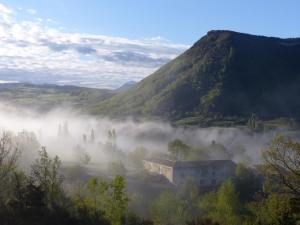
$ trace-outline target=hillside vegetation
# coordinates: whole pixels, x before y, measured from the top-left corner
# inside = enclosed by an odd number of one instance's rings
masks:
[[[282,117],[295,118],[300,118],[300,103],[298,99],[300,95],[300,39],[283,39],[245,34],[229,31],[210,31],[183,54],[171,61],[127,91],[116,95],[109,99],[97,103],[86,110],[92,113],[108,115],[116,117],[132,116],[157,118],[186,123],[202,123],[212,121],[230,121],[234,123],[244,123],[254,114],[264,120],[269,120]]]
[[[81,109],[110,97],[114,94],[112,91],[103,89],[96,89],[80,87],[72,86],[44,85],[25,84],[19,83],[21,84],[0,84],[0,101],[2,102],[11,104],[40,111],[47,111],[56,107],[68,107],[72,108]]]

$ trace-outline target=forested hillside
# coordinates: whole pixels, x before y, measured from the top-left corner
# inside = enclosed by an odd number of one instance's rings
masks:
[[[245,34],[229,31],[210,31],[183,54],[167,64],[126,92],[118,94],[112,98],[96,104],[88,108],[89,112],[96,114],[108,114],[112,116],[131,116],[156,117],[174,121],[182,120],[200,122],[204,120],[228,120],[244,122],[253,114],[265,120],[283,117],[296,118],[300,117],[300,103],[298,99],[300,92],[300,39],[283,39]]]

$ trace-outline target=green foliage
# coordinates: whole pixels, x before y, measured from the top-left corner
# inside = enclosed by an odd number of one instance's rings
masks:
[[[206,147],[191,147],[188,152],[188,154],[186,158],[184,159],[187,160],[193,161],[200,160],[206,160],[210,158],[209,153],[210,155],[210,149]]]
[[[76,109],[81,109],[83,110],[90,105],[94,104],[99,101],[106,99],[114,95],[113,91],[81,87],[71,86],[45,85],[24,84],[20,83],[21,84],[2,84],[0,87],[0,100],[4,102],[8,102],[19,106],[24,106],[37,109],[43,111],[47,111],[59,106],[67,105]]]
[[[206,195],[201,199],[199,207],[204,212],[214,221],[219,223],[223,225],[240,225],[242,222],[243,207],[239,199],[238,193],[236,191],[233,182],[230,180],[222,184],[217,193],[212,192]]]
[[[127,189],[125,179],[120,175],[126,170],[121,162],[111,164],[110,170],[117,176],[112,180],[92,178],[84,185],[84,181],[88,176],[88,171],[82,170],[82,165],[73,167],[60,169],[61,163],[58,157],[50,157],[44,147],[40,152],[37,159],[33,165],[31,175],[27,176],[23,171],[17,170],[17,152],[9,135],[4,135],[0,140],[0,167],[2,174],[3,183],[0,183],[1,190],[0,213],[1,224],[7,225],[14,224],[30,225],[35,224],[48,225],[52,224],[93,225],[101,224],[106,225],[114,225],[133,224],[148,225],[152,224],[163,225],[167,224],[178,225],[186,224],[193,225],[295,225],[300,217],[300,201],[298,192],[299,186],[299,143],[283,136],[277,136],[263,152],[264,159],[263,164],[259,167],[264,175],[265,188],[268,184],[269,189],[262,189],[262,178],[256,169],[248,167],[242,164],[237,164],[235,177],[225,182],[215,191],[202,190],[189,178],[186,183],[175,187],[168,183],[163,183],[160,176],[155,177],[140,171],[139,178],[134,179],[130,173],[130,181],[136,182]],[[207,148],[191,148],[178,139],[169,145],[177,155],[181,154],[188,159],[192,157],[212,157],[211,151],[226,152],[223,146],[213,141],[211,146]],[[83,185],[74,192],[65,193],[63,186],[64,179],[60,174],[61,170],[69,176],[73,173],[71,181],[81,181]],[[145,149],[138,149],[127,156],[133,160],[141,160],[145,155]],[[36,146],[33,138],[33,143],[25,141],[30,135],[21,134],[20,139],[30,146]],[[65,187],[71,187],[75,182],[65,182]],[[187,148],[188,155],[181,153],[182,148]],[[128,202],[132,203],[130,208]]]
[[[17,162],[19,158],[19,149],[14,144],[12,138],[12,134],[8,132],[2,132],[0,135],[0,188],[0,206],[5,202],[5,198],[9,189],[8,185],[12,175],[17,166]]]
[[[152,218],[155,224],[162,224],[160,225],[168,224],[172,224],[177,225],[184,224],[188,221],[195,219],[199,214],[197,207],[198,198],[199,194],[198,191],[198,187],[194,184],[192,180],[188,180],[187,182],[180,187],[176,193],[170,190],[167,190],[161,193],[159,197],[154,200],[151,207],[151,212]]]
[[[235,187],[238,192],[239,198],[242,202],[248,202],[254,199],[256,193],[262,190],[262,178],[257,175],[253,170],[240,163],[241,164],[237,164],[235,175],[234,182]]]
[[[104,210],[105,212],[105,216],[110,220],[112,225],[120,225],[122,220],[125,216],[127,212],[127,205],[129,200],[125,192],[124,191],[126,184],[124,178],[120,176],[116,176],[116,177],[110,185],[105,187],[105,206]]]
[[[296,220],[295,213],[296,212],[292,206],[290,196],[286,194],[275,193],[271,193],[267,198],[260,201],[252,202],[248,205],[248,207],[251,213],[248,219],[249,223],[256,225],[261,225],[259,224],[268,225],[292,225],[296,224]]]
[[[86,189],[87,195],[85,196],[78,195],[75,199],[76,206],[78,211],[86,213],[87,212],[93,214],[91,215],[100,221],[103,217],[109,221],[113,225],[121,225],[126,216],[129,198],[125,192],[126,184],[124,178],[120,176],[116,176],[114,180],[110,182],[100,181],[96,178],[91,178],[88,183],[87,190]]]
[[[219,225],[218,223],[214,222],[210,219],[206,218],[197,218],[196,220],[190,221],[185,224],[188,225]]]
[[[124,165],[121,161],[117,161],[115,162],[110,162],[108,165],[108,173],[113,175],[114,176],[125,176],[126,174],[126,169]]]
[[[184,142],[179,139],[176,139],[168,143],[168,151],[175,159],[180,160],[185,159],[189,153],[190,147],[184,143]]]
[[[112,151],[114,151],[118,149],[117,144],[117,137],[116,133],[114,129],[110,130],[109,129],[107,136],[107,140],[106,144],[107,148],[108,148]]]
[[[245,126],[252,112],[263,120],[267,120],[281,117],[300,118],[300,103],[297,98],[300,94],[299,83],[299,64],[297,60],[300,56],[300,50],[292,43],[298,43],[299,39],[291,40],[277,39],[245,34],[229,31],[212,31],[203,37],[184,53],[162,67],[151,75],[144,79],[128,91],[116,95],[109,99],[95,104],[87,109],[92,113],[109,115],[113,117],[120,116],[132,116],[157,118],[175,121],[181,120],[184,124],[195,124],[199,125],[216,124],[216,121],[226,122],[222,124],[229,127],[231,123],[237,124],[242,122]],[[209,122],[204,118],[210,118]],[[237,119],[227,119],[233,117]],[[254,123],[254,128],[258,127]]]
[[[205,110],[205,112],[210,112],[208,111],[216,105],[214,105],[217,98],[218,98],[221,93],[220,86],[221,86],[220,84],[216,84],[216,86],[209,91],[206,95],[202,96],[200,100],[201,104]]]
[[[226,148],[223,144],[217,143],[213,140],[211,145],[209,149],[210,153],[209,151],[210,157],[212,159],[230,159],[231,157],[231,156]]]
[[[69,183],[73,185],[80,184],[80,183],[84,183],[88,178],[88,173],[87,169],[84,165],[80,164],[74,164],[76,165],[64,166],[64,172],[65,182]]]
[[[247,120],[243,117],[233,116],[228,116],[220,118],[212,115],[213,116],[205,115],[197,115],[199,116],[185,117],[176,121],[176,125],[183,126],[193,126],[210,127],[215,127],[215,126],[219,127],[223,127],[238,126],[245,125]]]
[[[140,148],[136,148],[135,150],[128,153],[128,158],[131,164],[136,168],[140,170],[143,168],[143,160],[147,157],[148,153],[146,148],[142,147],[138,147]]]
[[[34,183],[43,191],[47,194],[44,200],[44,202],[47,206],[51,208],[51,207],[62,206],[63,202],[63,190],[62,186],[63,178],[59,173],[59,168],[60,170],[61,162],[57,155],[52,159],[48,154],[44,146],[39,153],[39,157],[32,166],[32,175],[31,177]]]
[[[20,154],[18,162],[19,166],[27,172],[29,172],[31,168],[30,167],[30,163],[28,162],[32,162],[32,158],[33,158],[37,157],[37,153],[38,151],[41,147],[37,139],[36,135],[32,132],[29,132],[24,130],[20,132],[14,137],[14,143],[15,141],[17,145],[20,152]]]
[[[263,129],[263,124],[262,126],[261,120],[260,122],[255,114],[252,114],[247,123],[248,128],[253,131],[262,131]]]
[[[10,174],[10,178],[8,184],[7,184],[9,188],[4,203],[0,205],[0,213],[1,223],[6,225],[15,224],[29,225],[38,223],[42,225],[59,224],[77,224],[71,215],[70,208],[67,207],[70,203],[62,190],[62,188],[58,173],[59,166],[58,159],[50,159],[44,148],[40,153],[40,157],[34,165],[32,176],[28,177],[21,171],[13,170]]]
[[[153,225],[153,222],[149,220],[144,220],[140,218],[133,214],[129,214],[127,218],[127,224],[130,225]]]
[[[178,224],[185,218],[182,218],[174,212],[178,212],[177,208],[179,207],[179,203],[177,198],[175,194],[171,191],[164,191],[159,197],[159,198],[154,201],[152,206],[151,208],[151,212],[152,218],[155,224],[161,225],[168,224]]]
[[[86,149],[79,145],[76,145],[74,149],[76,156],[79,162],[82,166],[85,166],[89,164],[91,160],[91,156],[89,154],[86,150]]]
[[[263,208],[262,209],[264,215],[265,213],[265,217],[267,224],[281,225],[285,225],[296,223],[293,219],[293,209],[292,209],[289,196],[284,194],[278,194],[272,193],[267,199]]]
[[[281,135],[276,135],[269,145],[268,148],[263,151],[264,164],[261,168],[262,173],[266,176],[270,191],[274,191],[271,187],[275,187],[275,191],[282,190],[283,191],[291,193],[298,199],[300,199],[300,185],[299,187],[300,179],[300,160],[299,162],[300,154],[300,143],[292,140]]]

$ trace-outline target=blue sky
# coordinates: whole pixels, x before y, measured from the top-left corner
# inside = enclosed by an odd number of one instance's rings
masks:
[[[25,82],[67,84],[104,88],[115,88],[128,81],[138,81],[150,74],[161,66],[181,53],[211,29],[228,29],[242,32],[269,36],[288,37],[300,37],[300,1],[294,0],[253,0],[249,1],[237,0],[202,1],[198,0],[100,0],[96,1],[68,0],[34,0],[0,0],[0,83],[6,80]]]
[[[157,0],[92,0],[53,0],[49,1],[43,0],[39,1],[27,0],[8,0],[2,2],[13,7],[18,7],[31,8],[36,10],[38,16],[52,19],[58,22],[57,26],[62,26],[71,31],[76,31],[122,37],[140,39],[140,38],[161,36],[162,37],[178,43],[191,44],[205,34],[208,30],[215,29],[229,29],[244,32],[271,36],[290,37],[300,36],[300,15],[299,11],[300,7],[300,1],[294,0],[251,0],[246,1],[240,0]]]

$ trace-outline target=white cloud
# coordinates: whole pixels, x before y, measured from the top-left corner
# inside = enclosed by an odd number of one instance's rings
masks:
[[[31,9],[26,9],[27,12],[32,15],[34,15],[38,12],[34,9],[33,9],[29,8]]]
[[[163,64],[172,59],[185,50],[188,46],[184,45],[174,44],[160,37],[150,38],[139,40],[134,40],[118,37],[112,37],[101,35],[95,35],[83,33],[74,33],[66,32],[60,29],[49,28],[41,23],[49,19],[37,18],[33,21],[26,21],[16,22],[13,16],[15,12],[7,7],[0,4],[0,80],[15,79],[19,81],[26,81],[59,83],[68,80],[70,84],[82,85],[85,86],[89,80],[89,86],[100,87],[114,88],[129,80],[139,80],[151,73]]]
[[[0,3],[0,22],[1,26],[9,24],[11,21],[11,15],[13,11],[7,7]]]
[[[11,12],[13,11],[4,5],[0,3],[0,13],[9,14],[13,13]]]

